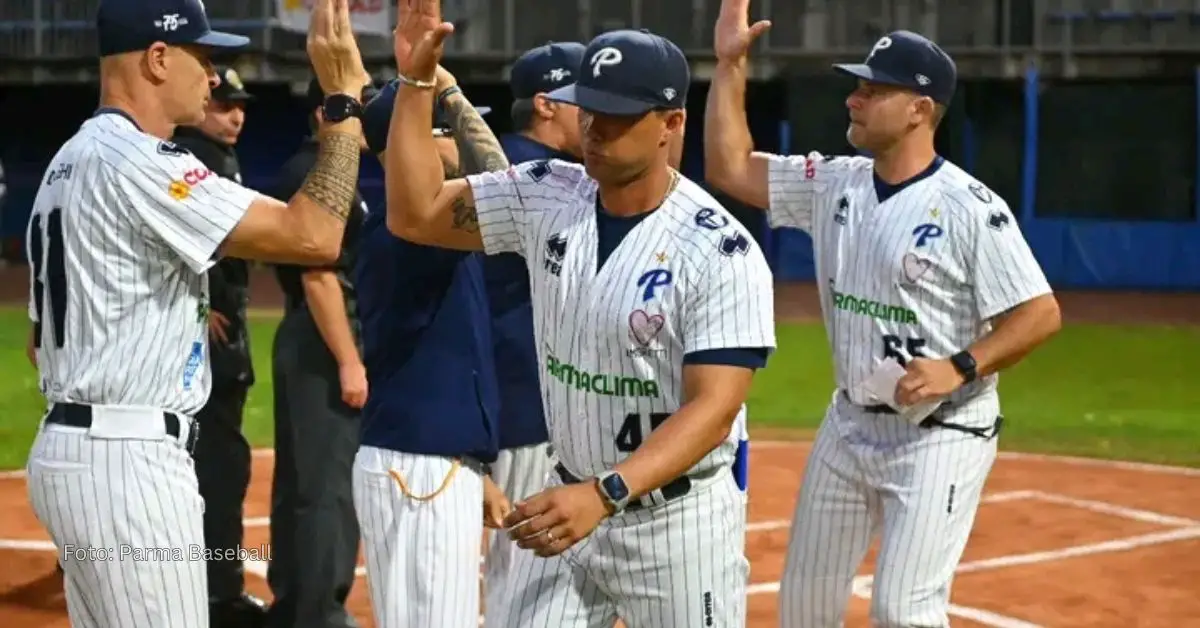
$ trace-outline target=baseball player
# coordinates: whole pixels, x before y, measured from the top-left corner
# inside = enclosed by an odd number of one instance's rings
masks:
[[[531,162],[509,169],[499,149],[486,160],[489,173],[448,181],[426,163],[433,151],[425,121],[436,97],[450,98],[456,88],[434,80],[441,42],[453,27],[441,22],[438,2],[411,0],[397,30],[397,60],[402,76],[390,140],[409,149],[389,152],[387,179],[389,222],[407,238],[459,249],[522,253],[531,275],[534,324],[549,433],[559,462],[546,489],[518,504],[504,523],[520,547],[499,609],[486,609],[486,626],[558,627],[610,625],[619,617],[632,626],[744,625],[748,564],[744,556],[745,500],[729,470],[736,448],[735,419],[741,414],[754,371],[764,365],[774,343],[771,275],[759,248],[718,203],[668,165],[670,140],[682,130],[690,75],[686,58],[676,45],[646,31],[613,31],[589,42],[577,82],[547,96],[580,107],[584,166],[556,160]],[[471,132],[490,135],[482,125]]]
[[[476,628],[479,614],[479,551],[485,521],[496,528],[508,510],[507,502],[488,476],[487,465],[496,459],[499,401],[485,286],[479,255],[417,244],[396,235],[382,212],[376,211],[365,220],[355,272],[369,395],[363,412],[361,442],[353,467],[354,503],[361,527],[374,620],[382,628]],[[408,150],[387,137],[396,91],[394,82],[368,105],[365,120],[369,149],[384,156]],[[462,161],[472,163],[470,136],[462,136],[464,114],[482,125],[480,115],[459,95],[455,102],[466,109],[446,117],[454,136],[433,141],[457,144]],[[425,132],[432,138],[432,116],[427,114]]]
[[[261,196],[211,172],[194,156],[167,140],[177,127],[201,122],[211,86],[220,84],[207,57],[212,49],[242,47],[247,38],[212,31],[198,0],[103,0],[97,12],[102,106],[53,157],[36,197],[27,234],[31,278],[30,313],[41,389],[50,404],[26,464],[32,508],[59,550],[64,571],[66,601],[72,625],[86,627],[209,628],[209,613],[201,496],[189,452],[198,432],[193,418],[210,392],[208,333],[209,288],[206,273],[221,256],[312,263],[332,262],[340,245],[351,188],[342,183],[357,174],[359,121],[348,114],[360,106],[347,96],[328,99],[321,157],[302,191],[287,204]],[[331,94],[348,92],[360,64],[345,0],[321,0],[315,5],[308,46],[312,62]]]
[[[1001,420],[995,373],[1015,363],[1059,329],[1058,305],[1007,204],[981,183],[934,152],[934,131],[955,91],[954,62],[930,40],[903,30],[879,39],[863,64],[834,66],[859,82],[848,98],[850,144],[876,157],[777,156],[753,152],[743,106],[747,49],[768,23],[747,24],[748,0],[724,0],[714,39],[719,62],[706,109],[707,178],[730,194],[751,205],[768,208],[772,225],[802,229],[812,235],[821,305],[834,357],[837,388],[812,448],[795,512],[779,601],[783,626],[790,628],[840,627],[853,579],[875,532],[882,534],[871,605],[872,625],[889,627],[946,626],[950,582],[970,533],[985,480],[994,461]]]
[[[508,498],[520,501],[542,489],[554,463],[543,411],[534,338],[531,291],[525,259],[515,252],[484,257],[483,264],[491,312],[495,356],[500,386],[500,451],[491,475]],[[546,94],[573,81],[583,62],[583,43],[549,43],[525,52],[512,66],[510,84],[514,100],[511,110],[514,132],[498,138],[510,163],[555,159],[577,163],[581,152],[577,108],[569,104],[550,101]],[[499,608],[516,547],[506,534],[491,534],[485,561],[486,608]]]

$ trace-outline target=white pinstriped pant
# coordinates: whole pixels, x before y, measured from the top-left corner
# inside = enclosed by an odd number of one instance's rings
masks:
[[[204,547],[202,503],[190,454],[174,439],[96,438],[81,428],[45,426],[36,437],[27,466],[29,499],[34,512],[57,546],[64,574],[65,596],[71,625],[78,628],[209,628],[206,563],[196,552]],[[154,411],[147,418],[161,422],[161,411]]]
[[[366,557],[367,575],[373,615],[377,628],[477,628],[480,607],[479,560],[482,535],[482,477],[475,468],[461,465],[443,492],[427,501],[417,501],[404,495],[392,471],[401,475],[413,495],[426,496],[438,490],[452,467],[452,461],[444,457],[403,453],[365,446],[357,453],[353,470],[354,500]]]
[[[723,471],[713,483],[658,507],[619,514],[601,523],[593,533],[559,556],[544,559],[527,550],[517,550],[512,572],[502,597],[505,608],[490,609],[485,618],[485,628],[611,628],[618,616],[628,628],[687,628],[704,627],[737,628],[745,626],[749,563],[745,557],[746,496],[737,487],[732,474]],[[550,485],[561,484],[556,474],[552,474]]]
[[[793,519],[779,601],[782,628],[830,628],[841,627],[853,580],[875,534],[882,534],[871,599],[871,622],[879,628],[949,627],[947,612],[951,582],[972,528],[986,479],[996,456],[998,442],[951,430],[918,428],[893,415],[864,414],[839,401],[830,407],[820,428],[808,460]],[[957,423],[971,418],[955,417]]]
[[[501,450],[496,461],[492,466],[492,478],[511,502],[515,503],[540,491],[545,487],[555,462],[549,442]],[[488,531],[488,540],[484,568],[484,583],[485,609],[500,608],[503,604],[501,599],[506,585],[505,581],[511,572],[516,552],[520,551],[515,542],[510,539],[505,531]]]

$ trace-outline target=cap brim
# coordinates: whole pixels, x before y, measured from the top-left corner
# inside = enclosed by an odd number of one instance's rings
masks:
[[[832,66],[835,71],[847,76],[853,77],[872,82],[894,85],[907,86],[906,82],[890,75],[876,70],[865,64],[836,64]]]
[[[573,104],[586,111],[608,115],[625,116],[642,115],[656,108],[656,104],[643,101],[594,89],[576,84],[572,84],[557,89],[545,95],[549,101]]]
[[[245,36],[216,31],[209,31],[192,42],[195,44],[215,48],[240,48],[249,44],[250,39]]]

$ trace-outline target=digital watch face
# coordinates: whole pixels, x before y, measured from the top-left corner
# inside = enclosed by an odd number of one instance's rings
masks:
[[[614,474],[605,478],[602,482],[605,492],[613,502],[619,503],[628,498],[629,493],[628,488],[620,475]]]

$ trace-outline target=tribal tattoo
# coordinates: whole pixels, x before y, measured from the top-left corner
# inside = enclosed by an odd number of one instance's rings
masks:
[[[474,173],[506,170],[510,165],[499,142],[476,109],[459,93],[443,100],[447,122],[453,133],[459,155],[459,170],[466,173]],[[452,208],[453,216],[452,223],[455,229],[470,232],[477,232],[479,228],[476,207],[465,199],[460,197],[454,200]]]
[[[476,207],[465,198],[460,196],[454,199],[452,207],[452,224],[455,229],[471,233],[478,232],[479,225]]]
[[[320,144],[316,162],[303,183],[301,192],[340,220],[345,221],[350,213],[356,190],[361,152],[359,139],[354,135],[342,132],[330,131],[320,135]]]
[[[460,94],[455,94],[443,101],[448,124],[452,130],[459,152],[462,170],[469,172],[490,172],[506,170],[510,165],[499,142],[476,109]]]

